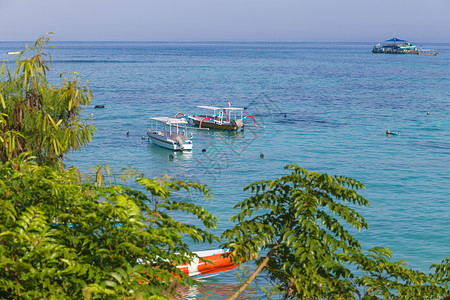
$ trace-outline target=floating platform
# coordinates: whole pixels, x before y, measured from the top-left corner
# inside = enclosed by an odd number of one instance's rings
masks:
[[[423,49],[419,48],[414,44],[408,41],[399,39],[394,37],[394,38],[385,41],[374,46],[373,45],[372,53],[391,54],[405,54],[426,55],[436,55],[440,53],[432,49]]]

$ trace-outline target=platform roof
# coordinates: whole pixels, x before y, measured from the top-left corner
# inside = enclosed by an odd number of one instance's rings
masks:
[[[388,40],[385,41],[387,42],[407,42],[409,41],[399,39],[395,37]]]

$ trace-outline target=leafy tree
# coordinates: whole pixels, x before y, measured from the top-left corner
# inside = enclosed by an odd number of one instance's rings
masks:
[[[10,70],[3,62],[0,73],[0,161],[9,160],[24,152],[31,152],[39,164],[54,164],[60,162],[68,152],[78,150],[90,141],[95,129],[92,125],[81,120],[80,115],[82,106],[90,103],[91,95],[87,86],[83,85],[77,73],[71,80],[65,79],[61,73],[62,82],[56,86],[49,82],[47,75],[51,65],[51,54],[45,49],[49,42],[49,36],[44,36],[36,41],[33,47],[27,48],[21,52],[15,64],[15,70]]]
[[[118,185],[98,186],[80,181],[80,175],[76,169],[63,170],[36,164],[23,154],[18,157],[0,165],[0,298],[27,299],[52,299],[83,298],[87,299],[146,298],[166,298],[174,295],[176,284],[191,285],[195,282],[176,268],[175,264],[184,264],[195,256],[190,250],[187,243],[188,239],[201,243],[217,239],[208,230],[215,227],[216,218],[199,206],[172,200],[172,191],[200,191],[206,199],[211,197],[210,191],[203,186],[193,182],[182,182],[168,178],[151,180],[140,175],[135,179],[147,193]],[[203,226],[198,227],[177,221],[171,217],[175,211],[197,217]]]
[[[380,248],[372,248],[366,256],[362,252],[360,243],[352,236],[351,231],[359,230],[369,227],[363,217],[355,210],[355,206],[368,206],[369,202],[356,192],[365,186],[356,180],[342,176],[332,176],[308,171],[296,165],[287,165],[293,173],[271,181],[258,181],[244,188],[251,191],[252,196],[237,204],[234,208],[242,211],[230,219],[238,222],[233,228],[225,231],[222,236],[229,241],[222,246],[232,248],[232,257],[237,262],[255,258],[258,267],[243,286],[229,299],[234,299],[246,288],[259,272],[264,271],[275,285],[274,292],[281,292],[285,299],[353,299],[358,297],[368,299],[381,295],[387,299],[409,299],[436,298],[448,293],[448,261],[434,267],[440,270],[435,277],[408,269],[403,262],[390,262],[391,254],[390,249]],[[260,253],[267,253],[264,257]]]
[[[353,251],[349,253],[341,256],[342,261],[349,263],[362,271],[363,275],[351,277],[358,289],[357,294],[364,299],[377,299],[376,296],[381,296],[385,299],[438,299],[449,293],[448,284],[449,279],[448,274],[449,266],[448,259],[443,261],[441,265],[432,265],[431,268],[435,270],[434,274],[427,274],[407,268],[405,261],[391,262],[392,252],[389,248],[375,247],[368,250],[369,254],[365,255],[360,251]]]

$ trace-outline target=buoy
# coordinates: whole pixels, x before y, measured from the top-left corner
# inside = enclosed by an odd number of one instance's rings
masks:
[[[427,112],[427,115],[430,115],[430,112]]]
[[[264,158],[264,154],[261,153],[260,156],[261,159]]]
[[[173,159],[174,157],[171,153],[169,156],[169,159]]]
[[[204,148],[203,147],[202,152],[206,152],[206,149]]]
[[[387,130],[386,133],[386,135],[400,135],[400,131],[391,131]]]
[[[102,108],[106,107],[103,105],[98,105],[94,106],[94,109]]]
[[[145,136],[140,137],[143,139],[141,140],[145,140]]]

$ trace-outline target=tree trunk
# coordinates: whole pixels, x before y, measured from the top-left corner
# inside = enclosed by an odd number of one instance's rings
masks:
[[[235,300],[240,294],[246,290],[251,283],[265,266],[266,266],[271,257],[276,251],[279,246],[279,241],[269,252],[262,262],[261,263],[257,268],[245,282],[228,300]]]

